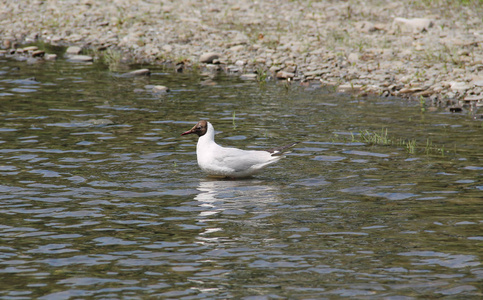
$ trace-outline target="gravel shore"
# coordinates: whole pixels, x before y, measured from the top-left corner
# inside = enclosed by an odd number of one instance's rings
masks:
[[[184,0],[179,1],[87,0],[80,1],[24,0],[20,1],[3,1],[0,5],[0,36],[3,55],[13,55],[15,47],[39,41],[55,45],[76,46],[86,54],[118,52],[135,62],[158,63],[170,63],[178,68],[199,68],[211,72],[221,70],[250,79],[262,80],[268,77],[301,82],[315,81],[334,86],[341,92],[373,93],[385,96],[423,98],[435,105],[465,106],[475,111],[483,104],[483,4],[482,0],[398,1],[373,0],[369,1],[272,1],[220,0],[206,1]],[[49,58],[36,51],[36,57]]]

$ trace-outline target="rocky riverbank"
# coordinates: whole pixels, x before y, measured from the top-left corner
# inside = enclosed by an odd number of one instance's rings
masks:
[[[371,0],[327,1],[251,1],[229,0],[197,1],[193,0],[169,1],[138,1],[124,0],[102,1],[85,0],[80,1],[26,0],[22,1],[4,1],[0,6],[0,36],[4,55],[14,54],[18,45],[40,42],[58,45],[73,45],[99,53],[117,51],[134,62],[171,63],[179,68],[197,67],[210,72],[221,70],[250,79],[263,79],[269,77],[300,82],[315,81],[325,85],[332,85],[342,92],[373,93],[385,96],[409,97],[426,100],[436,105],[466,106],[475,111],[483,104],[483,5],[482,0],[398,1]],[[36,50],[20,50],[33,56],[55,59]]]

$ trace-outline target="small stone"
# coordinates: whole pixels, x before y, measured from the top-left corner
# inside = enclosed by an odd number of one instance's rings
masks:
[[[376,28],[373,23],[366,21],[360,21],[362,22],[357,22],[355,25],[355,29],[360,32],[367,33],[371,32],[376,31]]]
[[[419,96],[428,97],[432,95],[433,93],[434,95],[434,91],[431,90],[431,89],[428,89],[415,93],[415,96]]]
[[[171,45],[167,44],[165,46],[164,44],[161,48],[162,50],[169,53],[173,51],[173,47]]]
[[[275,73],[281,70],[281,67],[279,66],[275,66],[275,65],[271,67],[270,67],[269,71],[273,73]]]
[[[358,92],[362,90],[362,85],[352,84],[347,83],[349,84],[343,84],[337,87],[337,92],[340,93]]]
[[[44,59],[49,61],[53,61],[57,59],[57,55],[55,54],[45,54]]]
[[[353,64],[354,63],[358,62],[359,60],[359,54],[357,53],[350,53],[347,59],[348,59],[349,62]]]
[[[163,94],[169,92],[169,88],[165,86],[159,85],[157,85],[152,88],[152,91],[157,94]]]
[[[43,57],[45,55],[45,51],[41,50],[37,50],[32,52],[32,57]]]
[[[121,76],[126,77],[145,76],[149,76],[151,72],[150,71],[149,69],[138,69],[140,70],[135,70],[124,74]]]
[[[451,82],[450,85],[451,90],[459,92],[463,92],[471,88],[471,86],[464,82]]]
[[[82,50],[82,48],[77,46],[71,46],[67,48],[66,53],[66,54],[71,55],[78,55]]]
[[[246,61],[242,60],[239,60],[235,62],[235,65],[239,66],[243,66],[246,65]]]
[[[388,29],[386,24],[382,23],[378,23],[374,24],[374,29],[376,30],[387,31]]]
[[[12,46],[13,42],[9,39],[5,39],[4,41],[3,39],[3,47],[6,48],[13,48]]]
[[[28,47],[24,47],[23,50],[24,51],[28,52],[32,52],[38,50],[38,47],[34,46],[30,46]]]
[[[76,42],[82,40],[83,37],[79,34],[73,34],[69,36],[68,35],[67,39],[73,42]]]
[[[413,32],[413,33],[426,31],[433,26],[433,24],[432,20],[425,18],[414,18],[410,19],[402,18],[395,18],[393,24],[394,26],[404,32]]]
[[[226,72],[232,73],[236,73],[240,71],[241,71],[239,67],[238,66],[230,65],[231,66],[227,66],[226,70],[228,71]]]
[[[477,95],[470,95],[472,96],[467,96],[462,100],[470,102],[471,101],[483,101],[483,95],[475,96]]]
[[[297,68],[297,66],[295,65],[291,65],[287,67],[283,70],[286,72],[291,73],[295,73]]]
[[[476,80],[478,81],[473,81],[473,83],[474,85],[479,87],[483,87],[483,80]]]
[[[256,80],[257,78],[257,74],[250,73],[248,74],[242,74],[240,77],[241,79],[246,80]]]
[[[56,36],[52,36],[50,39],[50,42],[53,43],[57,43],[61,41],[62,39],[62,37],[60,36],[54,35]]]
[[[93,60],[94,59],[90,56],[86,55],[73,55],[68,57],[68,61],[75,62],[92,62]]]
[[[403,88],[399,90],[399,93],[408,94],[406,93],[411,93],[420,92],[425,90],[425,88],[423,87],[414,86],[414,87]]]
[[[233,52],[237,52],[245,48],[245,46],[243,45],[238,45],[234,46],[230,48],[228,49]]]
[[[320,70],[309,71],[304,73],[304,75],[308,77],[317,76],[328,72],[323,70],[322,70],[318,69]]]
[[[214,59],[219,59],[219,54],[213,52],[209,52],[209,53],[202,54],[200,57],[200,62],[203,63],[212,63]]]
[[[276,73],[276,77],[279,79],[290,79],[294,77],[296,75],[293,73],[288,72],[284,71],[280,71]]]

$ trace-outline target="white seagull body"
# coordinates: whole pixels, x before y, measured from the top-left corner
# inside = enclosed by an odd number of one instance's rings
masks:
[[[283,151],[295,145],[294,143],[282,147],[265,150],[243,150],[235,148],[223,147],[219,145],[215,142],[215,130],[211,123],[201,119],[191,130],[182,133],[182,135],[196,133],[199,137],[196,151],[198,164],[201,169],[209,175],[213,176],[234,177],[247,177],[257,173],[263,168],[281,159]]]

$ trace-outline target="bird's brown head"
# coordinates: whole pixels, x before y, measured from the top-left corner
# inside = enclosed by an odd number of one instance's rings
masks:
[[[193,128],[181,134],[182,135],[192,134],[196,134],[200,137],[204,135],[207,131],[208,127],[207,121],[205,120],[200,120]]]

